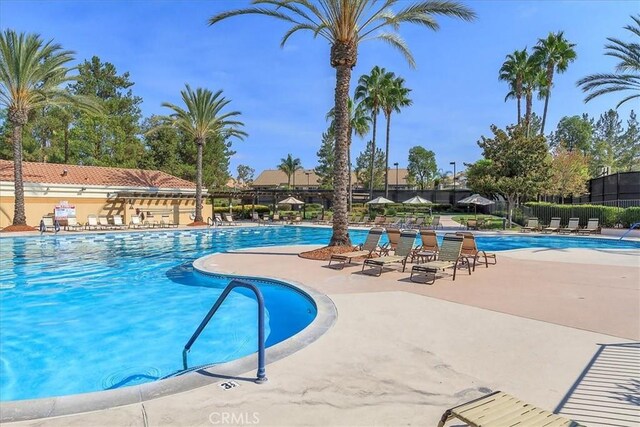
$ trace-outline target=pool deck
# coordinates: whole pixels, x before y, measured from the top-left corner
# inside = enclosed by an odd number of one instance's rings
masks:
[[[496,266],[478,266],[471,277],[462,269],[454,282],[449,275],[437,280],[433,286],[408,282],[408,273],[388,272],[377,278],[361,274],[358,264],[339,271],[325,267],[327,263],[301,259],[296,255],[310,246],[258,248],[208,256],[199,265],[214,272],[270,277],[301,283],[331,297],[339,313],[335,324],[327,333],[295,354],[267,365],[268,383],[259,386],[247,380],[255,370],[235,379],[239,386],[226,391],[215,384],[140,403],[94,412],[7,424],[13,426],[189,426],[252,424],[267,426],[304,425],[436,425],[444,409],[494,390],[502,390],[539,406],[594,425],[638,425],[640,409],[633,399],[640,377],[640,355],[640,255],[640,251],[572,249],[560,250],[523,250],[500,252]],[[607,387],[587,390],[599,403],[594,406],[578,396],[599,362],[607,367],[598,381]],[[602,363],[602,354],[615,353]]]

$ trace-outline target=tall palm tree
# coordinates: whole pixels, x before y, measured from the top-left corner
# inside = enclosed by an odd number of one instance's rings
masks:
[[[389,157],[390,133],[391,114],[394,112],[400,113],[401,109],[412,104],[412,100],[408,96],[411,90],[404,86],[405,80],[400,77],[392,78],[388,83],[383,85],[383,95],[382,110],[386,119],[386,139],[385,162],[385,197],[389,198],[388,187]]]
[[[566,71],[570,63],[576,60],[575,44],[570,43],[565,39],[563,31],[555,33],[551,33],[544,39],[539,39],[537,44],[534,48],[533,56],[541,65],[545,70],[546,76],[546,86],[543,95],[545,100],[541,128],[541,135],[543,135],[545,126],[549,100],[551,91],[553,84],[554,73],[562,73]]]
[[[348,148],[347,158],[348,172],[348,209],[350,212],[352,205],[352,183],[351,160],[351,153],[352,135],[356,135],[362,138],[370,131],[370,126],[371,120],[362,104],[355,105],[353,99],[349,96],[348,103],[348,109],[349,125],[348,140],[347,144]],[[335,110],[333,107],[327,114],[326,119],[331,121],[330,128],[333,129],[333,133],[335,136]]]
[[[434,15],[452,16],[469,21],[475,19],[475,13],[460,3],[448,0],[437,0],[402,3],[399,11],[395,12],[391,9],[398,4],[400,0],[387,0],[383,3],[373,0],[253,0],[254,6],[221,13],[210,18],[209,23],[211,25],[233,16],[252,14],[266,15],[290,23],[291,27],[282,38],[281,46],[296,32],[305,30],[311,31],[314,37],[321,36],[331,45],[330,64],[336,71],[335,102],[336,146],[334,174],[333,221],[333,232],[329,245],[349,245],[347,199],[348,167],[347,163],[349,126],[348,103],[351,72],[357,61],[358,45],[365,40],[378,39],[386,42],[400,51],[412,67],[416,64],[404,40],[396,33],[401,23],[414,23],[436,31],[439,27]]]
[[[582,87],[583,92],[590,92],[585,99],[585,103],[599,96],[610,93],[624,91],[629,91],[631,94],[622,99],[615,107],[617,108],[624,103],[640,96],[640,15],[631,17],[635,25],[628,25],[623,28],[631,32],[634,37],[633,41],[625,42],[615,38],[606,38],[610,43],[605,45],[605,55],[611,56],[619,59],[620,61],[617,65],[614,73],[601,73],[590,75],[579,80],[577,84]]]
[[[237,111],[222,113],[222,111],[231,101],[222,96],[222,89],[214,93],[208,89],[198,88],[194,90],[187,84],[181,95],[185,108],[166,102],[161,105],[170,109],[174,112],[164,119],[164,125],[168,124],[180,130],[185,135],[193,140],[197,147],[196,170],[196,200],[194,224],[203,222],[202,210],[203,162],[203,148],[208,139],[217,138],[227,139],[233,137],[242,139],[248,134],[240,129],[245,124],[233,118],[242,114]]]
[[[376,151],[377,118],[382,108],[383,102],[383,96],[386,86],[389,86],[394,76],[393,72],[388,72],[383,68],[374,66],[369,75],[363,75],[359,78],[355,93],[354,99],[370,112],[372,124],[372,152],[370,165],[369,198],[373,199],[374,167],[374,155]]]
[[[299,158],[295,158],[289,153],[286,158],[282,158],[281,162],[278,166],[278,169],[285,173],[288,179],[288,187],[291,188],[292,180],[293,176],[293,184],[295,188],[295,174],[297,171],[302,169],[301,161]]]
[[[533,101],[533,94],[546,85],[546,75],[545,70],[542,69],[539,62],[532,56],[528,56],[525,69],[523,71],[522,92],[525,99],[525,108],[524,123],[527,130],[527,135],[529,135],[529,129],[531,124]]]
[[[518,124],[521,124],[521,102],[523,95],[523,84],[528,65],[528,56],[527,50],[526,48],[522,50],[517,50],[507,56],[505,61],[500,69],[499,80],[508,82],[510,86],[511,90],[504,99],[506,100],[514,97],[517,101],[517,114]]]
[[[98,114],[101,110],[91,99],[72,95],[61,86],[73,79],[67,66],[74,58],[74,52],[66,50],[52,40],[44,42],[39,34],[20,34],[8,29],[0,34],[0,105],[7,109],[7,118],[12,128],[11,141],[13,148],[15,196],[13,226],[26,226],[26,221],[22,164],[22,137],[23,129],[34,111],[48,106],[73,104],[85,111]]]

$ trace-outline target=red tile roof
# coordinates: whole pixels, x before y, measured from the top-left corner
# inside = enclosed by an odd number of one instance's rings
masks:
[[[107,167],[28,162],[23,162],[23,178],[24,182],[48,184],[91,185],[122,187],[153,188],[184,188],[195,189],[195,184],[188,181],[160,171],[152,170],[130,169]],[[13,161],[0,160],[0,181],[14,181]]]

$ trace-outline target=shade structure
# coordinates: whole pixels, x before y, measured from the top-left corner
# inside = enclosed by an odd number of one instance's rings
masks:
[[[402,202],[404,204],[432,204],[432,202],[417,195],[415,196]]]
[[[494,204],[495,202],[486,198],[483,197],[478,194],[474,194],[466,198],[462,199],[457,202],[459,204],[466,204],[483,205],[487,205]]]
[[[289,197],[287,198],[282,200],[277,203],[278,204],[284,204],[297,205],[301,205],[305,204],[304,202],[293,197]]]
[[[381,196],[379,197],[378,197],[365,203],[365,204],[372,205],[376,205],[393,204],[394,202]]]

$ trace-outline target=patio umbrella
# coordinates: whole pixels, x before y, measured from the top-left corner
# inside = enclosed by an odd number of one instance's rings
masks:
[[[432,202],[417,195],[415,196],[402,202],[404,204],[432,204]]]
[[[478,194],[474,194],[457,202],[459,204],[474,204],[474,214],[477,218],[477,206],[479,205],[483,206],[493,204],[496,202],[483,197]]]
[[[304,205],[305,203],[293,197],[289,197],[285,199],[278,202],[277,204],[281,204],[300,205]]]
[[[365,204],[372,205],[379,205],[390,204],[394,203],[394,202],[390,200],[380,196],[381,197],[378,197],[365,203]]]

